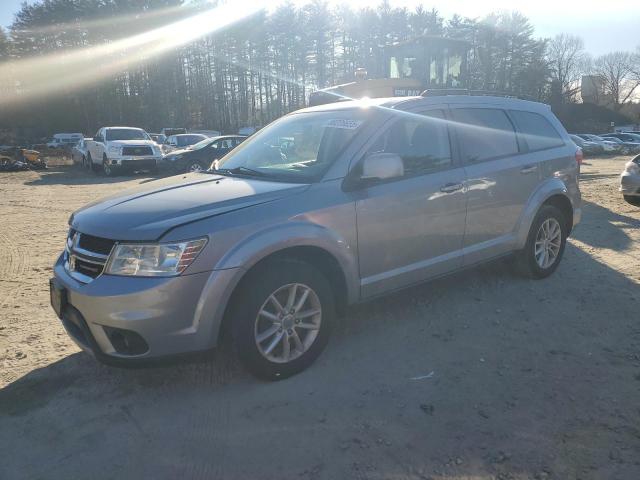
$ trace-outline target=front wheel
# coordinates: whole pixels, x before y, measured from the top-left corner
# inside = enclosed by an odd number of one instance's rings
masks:
[[[114,176],[115,174],[114,168],[110,165],[108,160],[106,156],[103,159],[102,166],[103,172],[105,176],[110,177]]]
[[[640,206],[640,196],[624,195],[623,196],[624,200],[628,203],[634,206]]]
[[[568,221],[559,209],[551,205],[544,205],[539,210],[531,226],[525,247],[516,254],[516,265],[521,273],[529,278],[540,279],[549,276],[556,270],[561,260],[565,248],[568,231]]]
[[[192,161],[187,165],[186,170],[185,168],[186,173],[194,173],[201,172],[205,170],[203,166],[198,162],[196,161]]]
[[[283,379],[300,372],[312,364],[325,347],[329,337],[335,313],[334,298],[329,282],[317,269],[306,263],[293,260],[272,261],[260,267],[244,282],[235,300],[230,320],[233,339],[241,361],[250,372],[260,378],[271,380]]]

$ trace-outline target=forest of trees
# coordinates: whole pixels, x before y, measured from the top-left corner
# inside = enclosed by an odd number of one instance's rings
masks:
[[[122,63],[122,68],[100,74],[101,50],[95,49],[213,8],[211,3],[179,0],[41,0],[24,4],[6,32],[0,29],[0,128],[18,130],[22,136],[47,135],[54,131],[80,131],[91,135],[99,126],[111,124],[135,125],[153,131],[172,125],[234,132],[241,126],[263,125],[285,113],[304,106],[312,90],[352,80],[355,69],[363,66],[372,78],[382,73],[384,47],[427,34],[467,40],[470,46],[468,61],[469,88],[509,91],[557,104],[576,102],[579,98],[579,77],[584,73],[602,74],[607,91],[615,95],[616,107],[631,99],[640,84],[639,52],[615,52],[597,59],[589,58],[580,39],[562,34],[552,39],[537,39],[527,18],[516,12],[493,13],[480,20],[457,15],[445,20],[437,11],[421,5],[412,10],[392,7],[387,0],[375,7],[355,10],[346,5],[332,7],[320,0],[312,0],[306,4],[283,3],[271,10],[260,10],[231,25],[156,55]],[[56,54],[80,51],[87,54],[68,66]],[[64,78],[89,78],[78,86],[65,86]],[[49,67],[38,70],[38,58]]]

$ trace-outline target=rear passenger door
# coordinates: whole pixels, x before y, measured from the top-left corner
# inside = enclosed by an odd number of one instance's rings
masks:
[[[524,148],[516,133],[512,120],[504,109],[487,106],[452,106],[451,112],[455,127],[460,153],[466,173],[467,211],[464,245],[464,262],[466,266],[512,250],[515,243],[515,230],[527,201],[540,182],[540,171],[537,158],[521,154]]]
[[[404,176],[367,186],[355,191],[355,200],[358,235],[358,248],[362,296],[367,297],[405,286],[462,266],[462,243],[465,221],[464,169],[454,162],[444,109],[438,108],[416,113],[398,112],[397,117],[367,148],[365,154],[380,153],[395,153],[403,159]],[[358,166],[353,173],[358,174]]]

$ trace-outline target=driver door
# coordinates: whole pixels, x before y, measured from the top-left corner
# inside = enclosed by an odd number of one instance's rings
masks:
[[[367,154],[380,152],[397,154],[403,159],[404,176],[367,187],[356,192],[356,207],[361,294],[365,298],[406,286],[455,269],[462,266],[462,249],[466,211],[466,197],[463,187],[465,179],[464,169],[455,163],[451,150],[448,127],[444,107],[417,113],[403,112],[368,150]]]

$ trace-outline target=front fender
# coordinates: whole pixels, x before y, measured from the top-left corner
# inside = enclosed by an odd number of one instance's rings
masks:
[[[324,250],[335,258],[344,275],[347,287],[347,299],[350,304],[358,299],[359,285],[357,254],[356,246],[340,236],[336,232],[323,226],[305,221],[298,221],[280,225],[274,225],[256,232],[233,247],[220,260],[214,269],[242,268],[248,270],[261,260],[274,253],[294,247],[314,247]]]
[[[548,179],[538,187],[530,197],[519,220],[516,232],[516,248],[521,250],[525,246],[530,229],[535,216],[542,205],[546,200],[555,195],[562,195],[571,201],[574,211],[576,207],[571,200],[567,186],[560,178],[555,177]]]
[[[343,272],[347,289],[347,303],[358,301],[359,287],[357,252],[347,241],[323,226],[302,221],[289,224],[272,226],[257,232],[240,242],[219,260],[201,294],[200,301],[196,309],[194,324],[207,323],[207,336],[216,344],[228,302],[236,287],[247,272],[262,259],[280,251],[296,247],[314,247],[322,249],[335,258]]]

